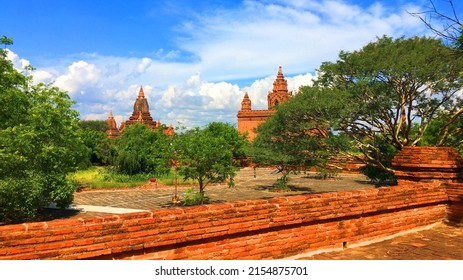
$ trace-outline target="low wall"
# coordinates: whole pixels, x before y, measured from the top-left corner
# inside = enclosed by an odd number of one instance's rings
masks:
[[[408,181],[401,179],[402,185],[355,191],[281,197],[268,200],[257,200],[158,210],[148,212],[77,219],[68,219],[43,222],[0,226],[0,259],[278,259],[322,249],[342,248],[354,244],[386,237],[398,233],[442,221],[460,223],[463,216],[463,185],[452,180],[432,180],[427,177],[425,182]]]

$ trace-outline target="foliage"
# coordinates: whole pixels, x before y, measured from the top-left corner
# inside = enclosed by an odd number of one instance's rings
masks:
[[[457,56],[452,48],[444,46],[439,40],[418,37],[393,39],[385,36],[367,45],[357,52],[340,52],[338,62],[326,62],[321,65],[315,86],[343,92],[343,101],[347,105],[340,113],[338,123],[334,128],[345,133],[356,141],[357,148],[361,151],[369,162],[386,171],[393,172],[390,168],[384,165],[372,155],[380,152],[380,158],[384,156],[377,148],[372,145],[375,134],[381,135],[385,142],[400,150],[405,146],[417,146],[423,138],[431,122],[437,118],[442,118],[444,121],[437,134],[436,145],[445,146],[451,132],[452,123],[463,113],[463,102],[457,95],[462,86],[462,78],[459,74],[463,66],[463,56]]]
[[[2,120],[0,124],[0,220],[7,221],[18,221],[33,218],[40,209],[54,201],[59,207],[64,207],[70,204],[73,198],[74,184],[66,178],[67,173],[75,170],[77,165],[85,154],[85,149],[78,133],[78,113],[71,108],[73,102],[66,93],[57,88],[42,84],[32,86],[29,79],[14,69],[12,63],[6,59],[6,51],[0,50],[0,116]]]
[[[183,198],[182,203],[183,201],[183,205],[188,206],[201,204],[209,202],[209,197],[208,197],[203,193],[205,192],[196,192],[193,187],[185,189]]]
[[[81,137],[84,143],[88,150],[88,155],[85,159],[81,164],[82,167],[87,167],[87,168],[91,165],[107,165],[111,163],[113,159],[115,152],[114,141],[106,136],[106,131],[108,126],[106,121],[97,121],[94,120],[90,121],[80,121],[79,124],[81,131]]]
[[[374,158],[380,162],[384,166],[388,168],[392,168],[392,158],[399,152],[396,148],[386,142],[382,136],[378,135],[375,139],[374,143],[370,143],[377,149],[378,153],[371,151],[375,154],[370,154],[370,158]],[[367,164],[359,169],[366,176],[373,182],[380,185],[388,184],[389,185],[394,185],[398,182],[394,174],[395,173],[388,172],[383,169],[379,168],[373,163],[367,162]]]
[[[79,125],[82,130],[97,131],[102,132],[106,132],[107,129],[109,129],[108,123],[106,121],[102,120],[81,120],[79,123]]]
[[[69,175],[69,178],[76,182],[79,187],[93,188],[96,189],[101,188],[136,187],[147,183],[151,177],[155,177],[156,181],[164,185],[175,185],[175,176],[173,171],[160,176],[155,176],[152,174],[139,174],[131,176],[117,172],[113,169],[115,168],[98,166],[97,167],[93,167],[83,170],[79,170]],[[194,184],[198,182],[191,180],[185,180],[181,177],[176,180],[183,180],[187,184]]]
[[[4,48],[5,50],[7,45],[12,45],[13,43],[13,39],[5,36],[4,34],[1,38],[0,36],[0,44],[3,44],[4,46]]]
[[[282,172],[283,178],[300,167],[314,167],[325,168],[332,156],[349,148],[349,139],[340,134],[334,134],[330,132],[331,122],[345,106],[342,97],[344,93],[321,88],[312,88],[306,87],[301,89],[302,94],[293,97],[290,101],[280,105],[277,112],[257,129],[257,136],[250,147],[248,154],[255,163],[266,165],[280,165],[284,167]],[[288,182],[285,180],[281,180],[278,184]]]
[[[142,124],[135,124],[126,128],[117,140],[116,145],[117,155],[115,159],[115,165],[118,172],[129,175],[133,175],[141,173],[149,173],[157,176],[168,173],[170,169],[169,162],[172,157],[172,151],[171,138],[165,134],[162,130],[151,130]]]
[[[276,181],[273,185],[276,191],[289,191],[290,189],[288,185],[289,180],[288,173],[284,172],[282,176],[276,180]]]
[[[237,168],[234,164],[233,159],[234,154],[240,154],[245,141],[244,137],[239,135],[236,129],[227,124],[211,123],[205,129],[195,128],[177,136],[175,140],[175,159],[179,164],[178,169],[180,174],[186,179],[193,179],[198,181],[200,197],[201,199],[199,203],[204,203],[204,189],[210,183],[216,183],[228,180],[231,185]]]

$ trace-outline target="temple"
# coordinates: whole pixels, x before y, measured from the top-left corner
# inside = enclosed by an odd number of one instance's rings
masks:
[[[284,77],[281,66],[279,66],[278,74],[274,82],[272,91],[269,91],[267,96],[268,104],[268,108],[265,110],[252,110],[252,103],[247,92],[245,94],[241,104],[241,108],[238,112],[237,116],[238,122],[238,132],[243,134],[248,132],[248,138],[251,142],[256,136],[255,129],[262,123],[266,121],[269,117],[275,113],[279,104],[286,102],[292,97],[292,91],[288,91],[287,81]]]
[[[150,114],[148,101],[146,98],[142,87],[141,86],[136,100],[135,100],[133,108],[133,113],[127,121],[121,123],[121,126],[118,128],[115,120],[111,111],[107,120],[108,126],[108,130],[106,131],[108,138],[114,138],[120,136],[120,135],[126,127],[137,123],[141,123],[145,125],[149,128],[154,130],[159,129],[161,125],[160,121],[154,121]],[[163,129],[167,135],[173,135],[174,131],[171,125]]]

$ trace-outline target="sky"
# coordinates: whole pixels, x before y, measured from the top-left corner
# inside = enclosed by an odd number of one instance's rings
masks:
[[[152,117],[167,125],[193,127],[219,121],[237,125],[236,115],[245,92],[249,94],[253,109],[267,109],[267,97],[281,65],[290,90],[296,91],[302,85],[309,85],[316,76],[316,71],[323,61],[336,61],[340,51],[354,51],[384,35],[395,37],[430,36],[430,32],[418,18],[412,16],[408,13],[429,10],[430,0],[286,0],[207,1],[203,0],[133,0],[0,0],[0,34],[14,39],[14,44],[8,47],[8,55],[18,70],[29,64],[37,69],[32,74],[35,83],[50,83],[68,92],[83,120],[105,120],[111,110],[119,123],[130,116],[141,85],[149,102]],[[445,12],[449,10],[448,0],[433,0],[437,8]],[[458,2],[457,11],[463,11]]]

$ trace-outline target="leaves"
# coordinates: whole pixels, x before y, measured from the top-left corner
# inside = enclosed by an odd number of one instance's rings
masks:
[[[288,183],[285,179],[288,173],[303,167],[315,167],[325,168],[330,158],[340,152],[349,148],[349,140],[343,135],[335,135],[330,132],[332,126],[335,125],[341,113],[349,108],[349,104],[344,101],[345,92],[334,89],[304,87],[300,89],[302,94],[295,96],[288,102],[281,105],[276,113],[269,119],[258,127],[258,133],[248,153],[252,158],[253,162],[263,165],[282,165],[284,169],[283,176],[279,182],[283,184]]]
[[[242,149],[246,141],[244,136],[239,135],[236,129],[228,124],[218,123],[211,123],[205,129],[196,128],[177,136],[175,143],[175,158],[179,163],[179,172],[186,179],[194,179],[199,182],[200,192],[204,198],[204,189],[208,184],[220,182],[227,180],[232,181],[237,168],[234,165],[234,156],[243,155]]]
[[[342,111],[336,128],[356,140],[358,149],[366,156],[369,161],[373,161],[386,170],[390,169],[371,157],[378,149],[371,145],[376,133],[380,134],[385,142],[400,150],[403,146],[418,145],[425,135],[430,123],[437,118],[441,118],[446,115],[445,119],[451,122],[461,111],[462,105],[458,98],[458,93],[462,86],[463,81],[460,72],[463,67],[463,57],[450,48],[442,44],[439,40],[423,37],[404,38],[394,39],[384,36],[354,52],[341,52],[336,63],[324,62],[319,70],[321,78],[315,83],[315,87],[334,89],[345,92],[343,101],[350,104],[351,109]],[[436,143],[444,143],[443,139],[447,137],[444,129],[437,137]]]
[[[70,107],[75,104],[66,93],[57,88],[42,84],[32,86],[29,80],[23,74],[16,71],[3,53],[0,54],[0,115],[2,122],[0,122],[0,220],[7,221],[18,221],[34,217],[38,210],[47,205],[52,201],[64,207],[71,203],[74,189],[74,185],[66,179],[67,173],[75,170],[77,165],[85,155],[85,148],[79,134],[78,119],[78,113]]]
[[[171,139],[161,130],[154,131],[141,124],[136,124],[127,127],[117,141],[116,144],[117,155],[115,160],[115,164],[118,171],[124,174],[133,175],[141,173],[149,173],[158,176],[168,173],[170,169],[169,162],[172,157],[172,150]]]

